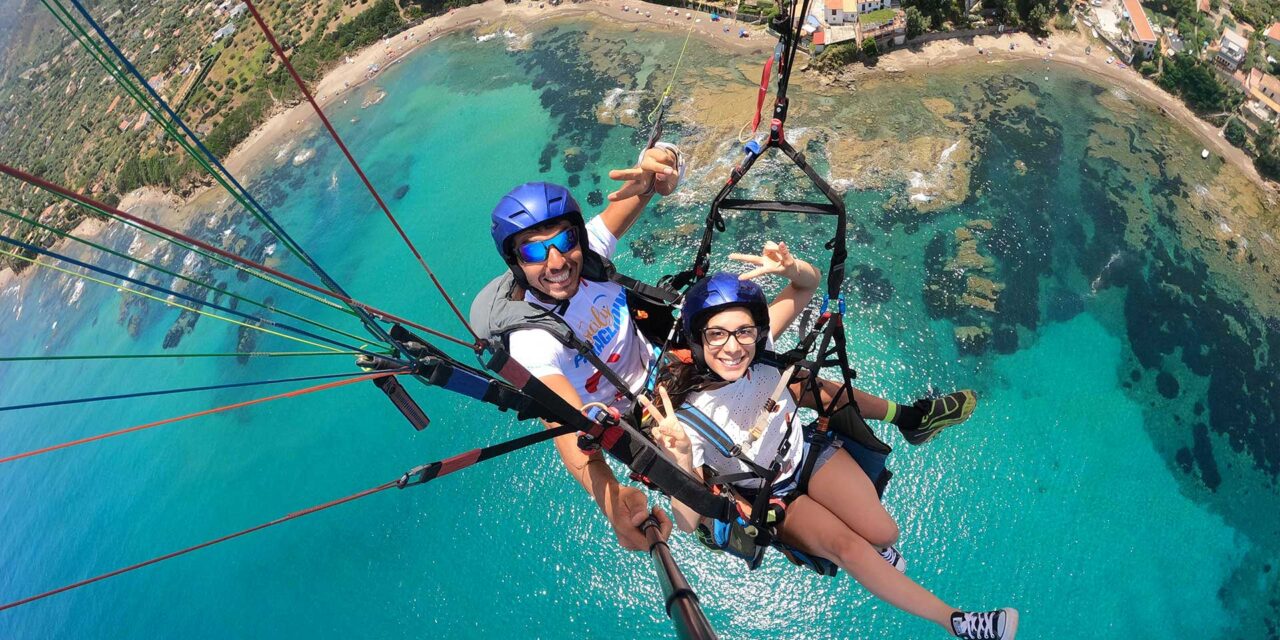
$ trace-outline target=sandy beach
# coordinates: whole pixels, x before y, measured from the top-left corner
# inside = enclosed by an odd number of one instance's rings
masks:
[[[556,6],[527,1],[509,4],[502,0],[490,0],[431,18],[395,36],[380,41],[347,58],[312,87],[320,106],[352,96],[359,87],[376,81],[378,74],[425,44],[463,29],[496,29],[509,26],[526,30],[548,20],[595,19],[623,25],[683,32],[754,61],[771,50],[775,42],[763,27],[728,21],[712,22],[708,13],[681,10],[637,0],[593,0]],[[1081,33],[1055,33],[1042,45],[1024,33],[941,40],[897,49],[882,56],[874,66],[854,64],[830,81],[855,86],[861,80],[985,60],[989,65],[1038,59],[1050,64],[1065,64],[1085,70],[1106,83],[1118,85],[1152,103],[1197,135],[1206,147],[1235,166],[1274,199],[1278,188],[1260,177],[1248,155],[1228,143],[1214,127],[1196,117],[1183,103],[1131,69],[1122,69],[1106,63],[1109,53],[1104,47],[1095,46],[1092,53],[1085,53],[1089,43]],[[282,110],[256,129],[223,160],[232,173],[243,173],[250,162],[276,150],[286,140],[317,120],[309,104],[304,102]],[[125,195],[118,206],[123,210],[142,208],[152,212],[164,212],[168,223],[181,223],[183,205],[209,192],[207,187],[182,200],[157,188],[142,188]],[[102,230],[102,222],[86,219],[73,232],[76,236],[90,238]],[[0,287],[18,277],[7,269],[0,272]],[[741,28],[748,30],[748,38],[738,37]],[[798,67],[807,62],[803,53]]]
[[[764,28],[731,22],[710,22],[709,14],[675,10],[665,6],[639,1],[602,0],[552,6],[526,1],[508,5],[504,0],[490,0],[429,19],[402,33],[361,50],[324,76],[313,89],[320,106],[348,95],[378,76],[370,71],[373,64],[384,70],[421,46],[462,29],[483,29],[505,21],[528,28],[550,19],[593,18],[640,27],[691,29],[694,36],[732,51],[754,56],[766,54],[775,44]],[[1024,33],[936,41],[898,49],[883,55],[875,66],[851,65],[840,78],[855,82],[859,77],[907,72],[984,59],[993,64],[1018,60],[1040,59],[1083,69],[1110,83],[1120,85],[1152,103],[1196,133],[1205,146],[1245,172],[1260,187],[1275,195],[1277,187],[1259,177],[1249,157],[1241,150],[1230,145],[1215,128],[1196,117],[1183,103],[1134,71],[1107,64],[1108,51],[1096,46],[1091,55],[1085,52],[1088,42],[1075,32],[1050,36],[1045,47]],[[233,173],[243,170],[249,161],[316,118],[305,101],[277,114],[257,129],[224,160]],[[748,38],[737,37],[738,29],[747,27]]]

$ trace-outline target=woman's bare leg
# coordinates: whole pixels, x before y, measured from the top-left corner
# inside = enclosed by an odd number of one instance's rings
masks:
[[[951,632],[950,616],[956,610],[891,566],[868,541],[849,528],[842,519],[808,496],[801,496],[794,501],[788,509],[780,534],[783,541],[811,554],[830,559],[846,571],[878,598],[904,611],[934,622]]]
[[[884,548],[897,542],[899,532],[897,524],[887,512],[879,498],[872,482],[847,452],[838,447],[831,459],[814,473],[808,482],[807,497],[815,501],[837,517],[850,529],[876,547]]]

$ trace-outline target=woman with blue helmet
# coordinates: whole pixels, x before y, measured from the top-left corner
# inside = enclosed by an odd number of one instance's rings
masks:
[[[1012,640],[1016,634],[1019,613],[1010,608],[982,612],[960,611],[905,576],[905,563],[894,547],[899,527],[881,504],[872,481],[844,449],[818,440],[806,444],[801,427],[792,423],[800,406],[814,406],[802,396],[801,385],[791,385],[788,394],[778,367],[760,361],[762,352],[793,322],[819,285],[819,273],[810,265],[791,256],[784,245],[769,244],[760,257],[733,255],[759,265],[747,274],[717,273],[694,284],[686,294],[681,314],[682,330],[692,353],[687,362],[676,362],[658,391],[664,407],[642,400],[655,423],[651,434],[685,469],[703,478],[704,466],[714,477],[725,478],[744,496],[764,488],[763,478],[751,470],[779,465],[780,470],[771,487],[772,497],[788,504],[777,534],[782,542],[806,553],[833,561],[881,599],[912,614],[933,621],[957,637],[990,640]],[[789,279],[789,285],[770,303],[752,277],[773,273]],[[699,514],[673,498],[676,521],[682,530],[693,532],[702,524]]]

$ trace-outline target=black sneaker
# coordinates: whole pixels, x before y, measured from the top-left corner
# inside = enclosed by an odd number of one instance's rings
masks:
[[[903,435],[910,444],[922,445],[938,434],[941,430],[965,421],[970,417],[976,405],[976,396],[972,390],[962,390],[939,398],[918,400],[912,405],[925,413],[918,426],[913,428],[899,428]]]
[[[906,570],[906,564],[905,559],[897,548],[893,546],[889,546],[884,549],[879,551],[880,556],[888,563],[900,572],[905,574]]]
[[[1010,607],[997,610],[986,612],[954,612],[951,616],[951,624],[953,632],[956,637],[968,640],[1015,640],[1018,622],[1018,611]]]

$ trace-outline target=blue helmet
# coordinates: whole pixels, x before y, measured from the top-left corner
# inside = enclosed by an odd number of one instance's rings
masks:
[[[579,228],[579,237],[585,241],[586,236],[584,219],[579,205],[566,188],[555,184],[543,182],[531,182],[516,187],[506,194],[493,209],[491,216],[491,234],[498,252],[509,265],[516,264],[512,239],[516,234],[557,220],[566,219]]]
[[[767,334],[769,327],[768,301],[761,287],[750,280],[741,280],[736,274],[719,272],[696,282],[686,293],[681,312],[682,330],[698,364],[705,366],[701,332],[709,318],[717,312],[733,307],[746,307],[757,327]],[[762,354],[758,348],[752,362],[758,360]]]

